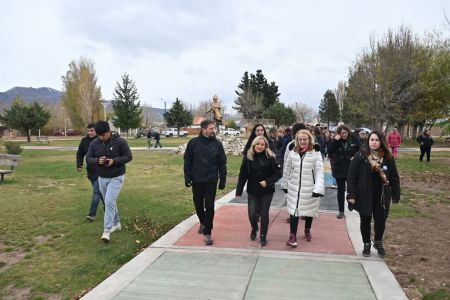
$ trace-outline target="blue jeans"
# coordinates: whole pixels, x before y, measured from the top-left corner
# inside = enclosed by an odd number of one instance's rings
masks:
[[[104,203],[102,195],[100,191],[99,186],[98,179],[92,180],[94,179],[90,179],[92,187],[93,187],[93,191],[92,195],[91,206],[89,211],[89,215],[92,216],[96,216],[97,209],[99,204],[100,200],[102,200],[104,206]]]
[[[158,140],[154,140],[156,141],[154,149],[155,148],[159,147],[157,146],[159,145],[161,149],[162,147],[162,146],[159,139],[156,139]]]
[[[123,175],[112,178],[107,178],[99,177],[98,179],[99,187],[105,203],[104,228],[104,232],[109,232],[113,225],[117,225],[120,221],[119,214],[117,207],[117,199],[122,187],[124,180],[125,175]]]

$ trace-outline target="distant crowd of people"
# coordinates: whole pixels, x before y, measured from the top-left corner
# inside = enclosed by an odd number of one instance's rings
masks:
[[[350,130],[346,124],[339,125],[333,133],[325,127],[315,126],[309,127],[301,123],[297,123],[290,127],[282,129],[271,128],[267,131],[263,124],[255,124],[244,148],[235,195],[240,199],[246,184],[248,197],[248,217],[250,225],[250,240],[255,241],[259,231],[259,241],[262,247],[268,244],[269,211],[275,190],[275,183],[279,181],[286,197],[290,228],[286,245],[293,248],[298,246],[297,233],[300,219],[304,220],[303,238],[308,242],[312,241],[312,222],[318,215],[320,198],[325,195],[324,158],[329,159],[337,190],[338,219],[345,218],[345,201],[349,210],[359,211],[361,236],[364,244],[362,255],[369,256],[372,243],[379,256],[384,256],[383,236],[391,202],[397,203],[400,199],[400,181],[395,161],[398,156],[398,148],[403,141],[396,127],[385,137],[381,131]],[[105,213],[102,240],[109,242],[111,233],[121,229],[117,200],[125,179],[126,164],[132,160],[132,154],[126,140],[112,133],[107,122],[101,121],[87,125],[87,135],[81,140],[76,157],[77,170],[81,173],[86,156],[87,176],[93,187],[91,204],[87,218],[90,222],[95,220],[99,203],[103,201]],[[214,204],[217,188],[225,189],[227,173],[227,158],[222,144],[216,137],[216,124],[211,120],[203,120],[200,135],[189,140],[184,155],[184,172],[185,186],[192,189],[194,206],[199,220],[198,234],[203,234],[205,245],[213,245],[212,233],[214,220]],[[426,153],[430,161],[430,150],[433,142],[428,129],[417,139],[420,144],[420,162]],[[148,130],[147,136],[148,148],[153,147],[151,139],[155,139],[155,148],[160,145],[160,131]],[[374,238],[371,242],[371,224],[374,219]]]

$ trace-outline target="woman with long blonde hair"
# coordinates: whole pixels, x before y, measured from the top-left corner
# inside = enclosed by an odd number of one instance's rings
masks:
[[[311,133],[307,130],[298,130],[294,140],[295,144],[293,149],[289,151],[284,167],[283,178],[281,186],[283,191],[287,194],[287,209],[290,215],[290,235],[286,245],[293,247],[297,247],[297,232],[299,217],[305,217],[305,227],[304,232],[306,241],[312,241],[311,229],[313,217],[317,217],[319,208],[319,200],[324,194],[324,181],[323,162],[321,153],[314,150],[314,139]]]
[[[274,183],[280,179],[281,175],[281,169],[275,158],[274,153],[270,150],[268,140],[263,136],[256,136],[243,159],[240,170],[236,191],[236,198],[240,198],[243,192],[245,183],[247,182],[248,203],[248,214],[251,227],[250,239],[254,241],[258,230],[258,216],[261,216],[260,237],[260,242],[261,246],[267,246],[267,233],[269,221],[269,211],[275,188]]]

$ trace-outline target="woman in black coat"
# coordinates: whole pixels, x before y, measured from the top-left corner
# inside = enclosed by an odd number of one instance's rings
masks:
[[[269,143],[269,147],[272,152],[275,152],[275,146],[274,144],[268,135],[265,128],[263,124],[255,124],[253,128],[246,144],[243,151],[243,155],[246,156],[248,151],[251,147],[252,143],[257,136],[262,136],[266,138]]]
[[[378,250],[378,255],[384,258],[385,252],[382,241],[391,200],[396,204],[400,199],[400,181],[394,158],[386,144],[384,135],[378,131],[372,131],[367,140],[358,153],[354,156],[349,169],[347,179],[347,199],[350,210],[354,209],[360,213],[360,227],[362,238],[364,243],[363,256],[370,256],[371,239],[371,220],[373,215],[375,232],[374,241],[374,248]]]
[[[327,150],[328,155],[330,158],[331,167],[333,176],[336,180],[338,189],[337,194],[337,198],[339,209],[337,216],[338,220],[344,218],[346,182],[346,178],[352,157],[358,152],[360,146],[358,141],[350,134],[350,129],[345,125],[340,125],[336,130],[335,136]]]
[[[269,211],[275,188],[275,184],[281,177],[281,169],[275,158],[274,153],[270,150],[268,142],[266,138],[262,136],[257,136],[253,141],[252,145],[243,159],[240,171],[236,192],[236,199],[242,195],[245,183],[248,182],[247,186],[248,200],[248,214],[250,223],[252,228],[250,236],[251,240],[255,240],[258,229],[258,216],[261,216],[261,221],[260,244],[264,246],[268,243],[266,239],[269,221]]]

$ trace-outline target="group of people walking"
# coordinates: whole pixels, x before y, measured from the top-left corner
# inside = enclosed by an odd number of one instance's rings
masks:
[[[401,138],[396,127],[386,138],[382,132],[375,130],[358,136],[352,135],[349,128],[345,125],[338,126],[334,136],[329,136],[318,128],[307,128],[303,123],[297,123],[290,128],[286,128],[280,138],[278,130],[271,129],[268,134],[263,124],[254,125],[244,150],[235,194],[236,198],[241,198],[246,184],[248,197],[248,217],[250,225],[250,240],[255,241],[259,232],[259,241],[262,247],[268,245],[269,211],[275,189],[275,183],[281,179],[281,189],[285,193],[289,215],[289,235],[285,245],[294,248],[298,246],[297,235],[299,220],[304,220],[303,238],[310,243],[312,239],[312,220],[318,216],[320,200],[325,194],[324,165],[324,157],[329,156],[333,176],[337,183],[338,220],[344,218],[345,202],[347,201],[349,210],[356,210],[360,216],[360,229],[364,247],[362,252],[363,256],[369,256],[372,243],[380,256],[384,257],[385,252],[382,240],[391,202],[397,203],[400,199],[400,181],[396,166],[397,149],[401,142]],[[81,173],[85,155],[87,164],[87,175],[93,187],[92,200],[87,219],[94,222],[99,203],[103,201],[105,212],[102,240],[109,242],[111,233],[121,229],[117,200],[125,178],[126,164],[133,159],[127,141],[111,133],[108,122],[100,121],[95,124],[91,123],[87,127],[87,135],[81,140],[77,153],[77,170]],[[216,124],[211,120],[204,120],[201,124],[200,135],[189,140],[184,156],[184,177],[186,187],[192,188],[194,206],[200,223],[198,233],[203,234],[205,245],[213,245],[212,236],[216,190],[225,188],[227,172],[227,158],[222,144],[216,137]],[[420,162],[425,155],[430,162],[430,150],[433,142],[428,129],[416,139],[420,144]],[[371,241],[371,224],[373,218],[374,224],[374,237]]]
[[[375,230],[374,246],[381,257],[385,254],[382,239],[391,201],[398,202],[400,198],[400,182],[394,159],[386,143],[386,139],[380,131],[372,131],[362,145],[351,136],[349,128],[345,125],[339,126],[334,137],[325,152],[314,135],[304,124],[299,123],[286,130],[283,138],[279,141],[268,135],[263,124],[256,124],[252,130],[244,150],[235,194],[236,198],[241,198],[246,183],[248,198],[248,217],[250,225],[249,239],[255,241],[259,233],[260,246],[266,246],[268,242],[269,211],[275,188],[275,183],[281,179],[281,189],[286,193],[287,207],[289,214],[289,235],[286,245],[294,248],[298,246],[297,234],[299,219],[305,220],[304,239],[308,242],[312,240],[312,227],[313,219],[318,216],[320,199],[325,193],[323,158],[324,152],[331,157],[333,174],[338,181],[338,197],[339,209],[338,218],[344,218],[345,194],[346,190],[349,209],[358,211],[360,215],[361,233],[364,244],[363,255],[370,256],[371,238],[370,225],[373,217]],[[225,188],[226,176],[226,156],[221,143],[215,137],[215,124],[208,119],[201,123],[201,135],[190,140],[184,156],[185,187],[192,187],[193,199],[200,223],[198,232],[204,234],[205,245],[213,245],[211,233],[213,228],[214,202],[217,184],[221,188]]]

